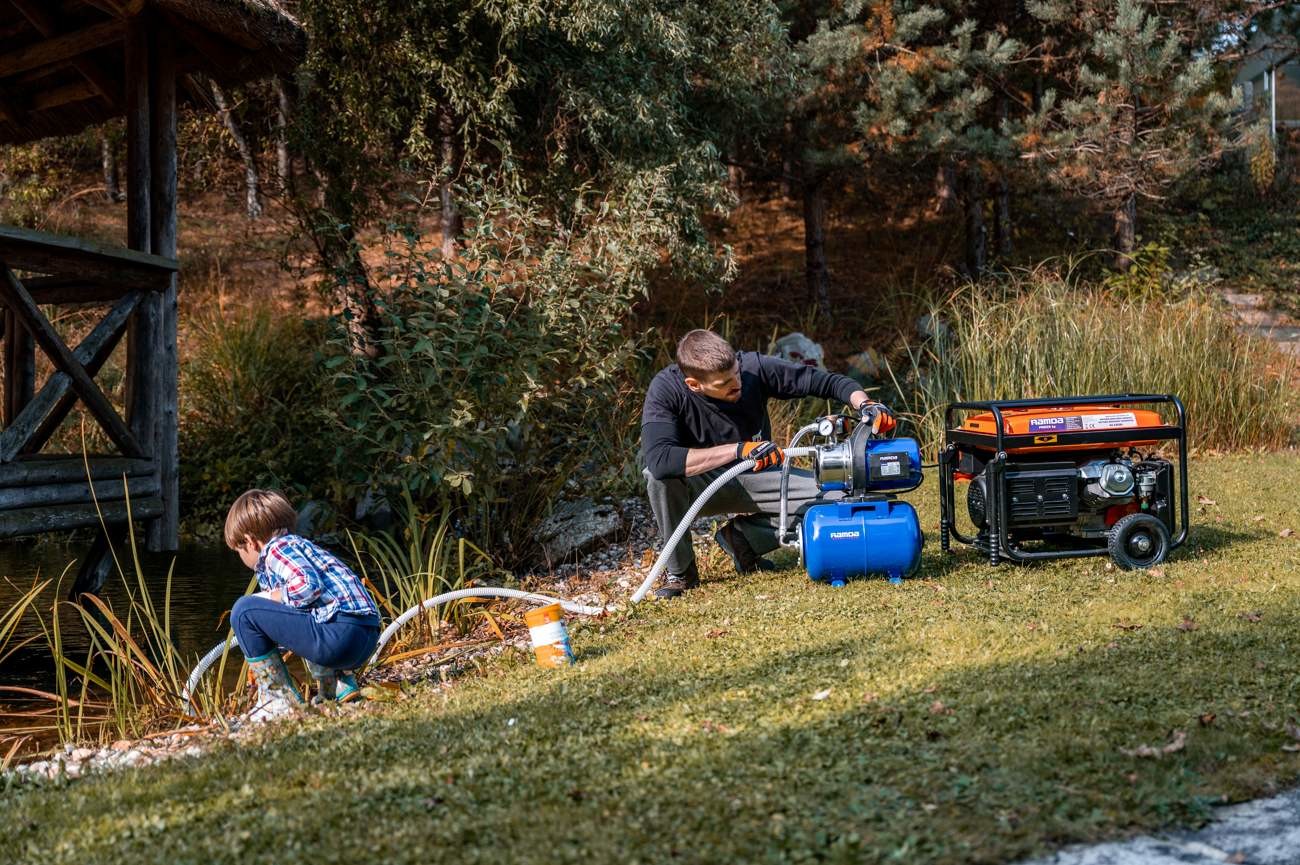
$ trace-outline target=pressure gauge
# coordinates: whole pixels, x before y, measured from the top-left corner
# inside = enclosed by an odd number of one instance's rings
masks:
[[[829,437],[834,434],[836,425],[833,417],[824,417],[820,419],[817,432],[821,437]]]

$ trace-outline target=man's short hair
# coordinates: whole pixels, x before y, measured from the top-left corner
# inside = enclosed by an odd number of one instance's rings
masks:
[[[695,378],[712,374],[730,371],[737,362],[737,354],[727,341],[712,331],[701,329],[696,329],[689,332],[679,340],[676,350],[677,363],[684,376]]]
[[[284,495],[278,491],[253,489],[239,496],[232,505],[225,521],[224,540],[231,549],[236,549],[249,538],[260,544],[264,544],[275,536],[295,531],[297,522],[297,513]]]

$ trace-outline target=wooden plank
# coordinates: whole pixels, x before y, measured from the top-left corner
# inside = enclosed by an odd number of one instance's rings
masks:
[[[87,240],[0,224],[0,260],[12,268],[119,284],[159,288],[168,284],[168,277],[179,268],[175,259],[149,255],[136,250],[110,246]]]
[[[150,252],[150,187],[149,72],[150,68],[149,43],[144,15],[132,17],[128,22],[125,49],[125,95],[127,118],[127,247],[145,253]]]
[[[76,393],[71,391],[71,381],[65,372],[56,371],[47,380],[39,393],[0,435],[0,463],[8,462],[21,453],[31,453],[39,450],[53,435],[76,403]],[[93,377],[107,360],[125,329],[130,316],[142,295],[137,292],[120,301],[81,342],[72,356],[85,367],[88,374]]]
[[[146,455],[139,442],[119,416],[107,398],[72,354],[26,290],[8,267],[0,265],[0,296],[28,328],[37,344],[47,355],[57,368],[71,376],[71,385],[110,438],[126,456],[138,457]]]
[[[0,56],[0,77],[5,77],[48,64],[72,58],[121,40],[125,34],[121,22],[114,20],[95,25],[34,44]]]
[[[6,309],[4,315],[4,387],[3,416],[6,427],[11,425],[33,398],[35,379],[35,347],[29,331],[19,323],[16,314]]]
[[[59,277],[30,277],[22,281],[38,305],[59,305],[100,304],[117,300],[132,292],[129,287],[119,284],[99,283],[79,277],[57,276]]]
[[[85,483],[88,475],[94,481],[124,476],[137,477],[154,474],[154,464],[151,460],[95,455],[84,458],[80,455],[65,455],[61,454],[22,458],[16,461],[0,465],[0,488],[19,486],[80,482]]]
[[[122,477],[94,481],[92,498],[92,484],[86,481],[4,488],[0,488],[0,511],[55,505],[91,504],[97,499],[101,505],[112,501],[123,500],[129,496],[133,500],[159,496],[159,479],[154,475],[126,478],[125,486]]]
[[[5,538],[78,528],[98,526],[103,522],[112,525],[128,522],[128,502],[106,502],[99,505],[62,505],[0,512],[0,538]],[[163,511],[161,499],[154,497],[146,497],[138,500],[131,500],[129,511],[131,518],[137,520],[155,518]]]
[[[118,89],[106,73],[91,58],[77,57],[70,62],[103,100],[116,110],[119,102]],[[11,4],[24,16],[42,36],[48,38],[56,36],[58,29],[56,20],[43,7],[32,0],[10,0]]]
[[[158,297],[158,332],[155,344],[155,369],[151,385],[154,389],[154,437],[151,450],[159,469],[160,493],[165,507],[160,518],[147,524],[146,543],[150,551],[175,550],[179,544],[179,470],[178,437],[177,276],[173,274],[169,284]],[[161,19],[155,19],[152,31],[151,129],[151,251],[161,256],[175,258],[177,249],[177,78],[174,35],[163,26]]]

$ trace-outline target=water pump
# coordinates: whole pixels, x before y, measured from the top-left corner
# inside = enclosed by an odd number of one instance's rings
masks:
[[[783,544],[798,547],[802,562],[812,580],[842,587],[849,578],[879,574],[896,583],[917,571],[924,539],[914,507],[894,496],[918,488],[922,481],[922,464],[918,441],[911,438],[878,438],[872,433],[870,424],[844,415],[831,415],[799,431],[791,442],[791,450],[812,458],[815,480],[825,499],[807,508],[793,533],[787,525],[787,484],[789,461],[783,466],[780,529],[779,536]],[[796,448],[800,439],[811,431],[825,441],[801,451]]]

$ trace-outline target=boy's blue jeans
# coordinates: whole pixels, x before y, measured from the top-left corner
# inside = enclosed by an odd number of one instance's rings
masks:
[[[376,616],[338,612],[327,622],[318,622],[309,611],[260,597],[246,596],[237,600],[232,610],[231,621],[237,642],[246,658],[261,658],[280,646],[323,667],[346,670],[361,666],[375,649],[379,635],[379,622]]]

